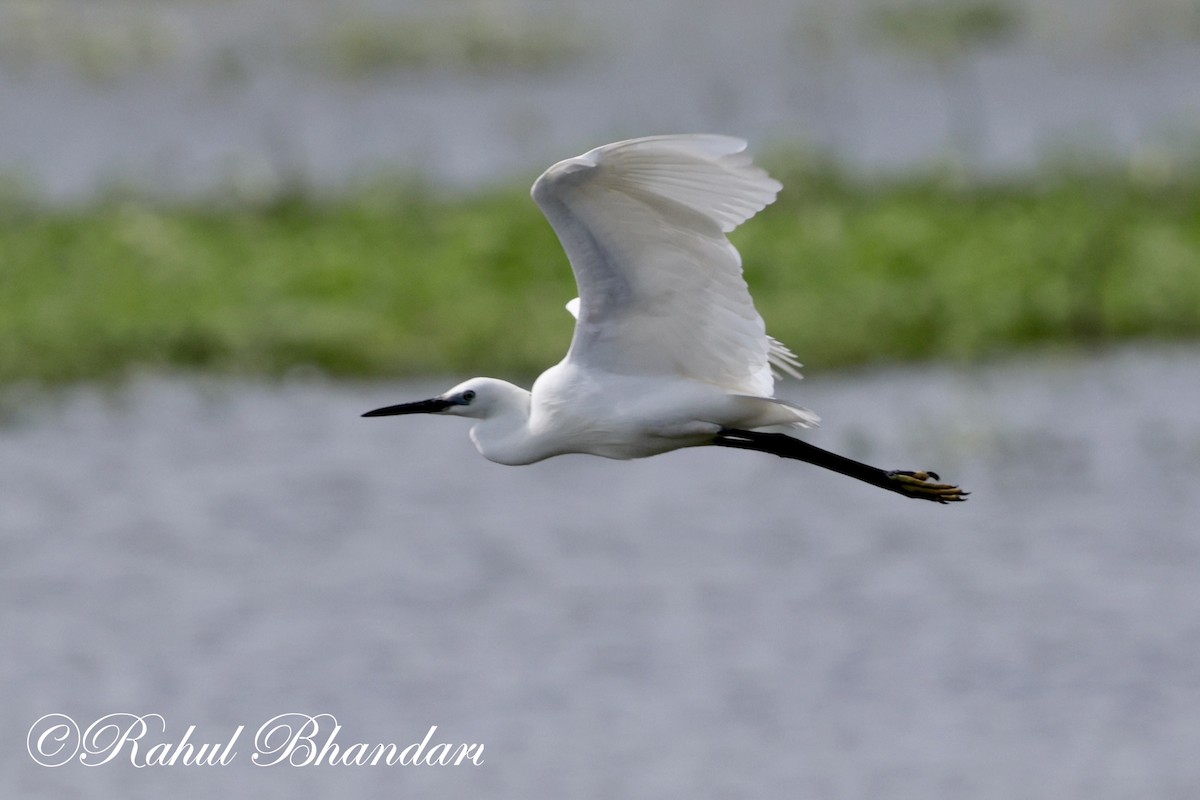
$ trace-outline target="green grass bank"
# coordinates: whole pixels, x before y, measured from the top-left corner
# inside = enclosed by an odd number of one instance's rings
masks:
[[[262,375],[310,365],[332,375],[357,377],[480,372],[518,377],[535,373],[562,357],[574,324],[562,305],[576,293],[565,257],[524,187],[449,200],[393,184],[320,199],[300,190],[266,204],[211,203],[183,206],[114,199],[72,209],[48,209],[13,199],[0,204],[0,385],[23,381],[51,383],[118,377],[135,368],[179,368]],[[773,167],[786,186],[777,203],[734,234],[752,291],[773,335],[789,344],[811,369],[910,358],[976,359],[1036,344],[1091,345],[1137,338],[1181,339],[1200,336],[1200,174],[1147,182],[1119,170],[1087,175],[1059,173],[1016,182],[963,185],[930,177],[860,183],[832,170]]]

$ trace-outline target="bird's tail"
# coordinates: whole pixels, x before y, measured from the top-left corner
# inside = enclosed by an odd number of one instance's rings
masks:
[[[784,400],[746,395],[737,395],[738,399],[752,405],[756,419],[746,427],[757,428],[775,426],[786,426],[804,428],[819,427],[820,417],[810,410]]]

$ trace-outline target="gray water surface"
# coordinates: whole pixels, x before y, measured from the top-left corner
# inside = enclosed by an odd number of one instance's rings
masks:
[[[274,384],[190,378],[143,378],[121,388],[4,395],[0,444],[0,795],[30,798],[272,797],[585,798],[1194,798],[1200,781],[1200,631],[1200,351],[1192,347],[1053,357],[982,367],[936,367],[815,375],[784,390],[825,418],[812,442],[888,467],[933,467],[974,492],[968,504],[947,507],[907,500],[804,464],[712,447],[632,462],[566,456],[521,469],[490,465],[475,454],[462,419],[360,419],[361,411],[445,389],[437,384],[343,384],[303,378]],[[195,741],[223,741],[245,724],[235,759],[224,767],[40,766],[26,752],[26,731],[45,713],[67,714],[82,725],[113,712],[163,715],[169,740],[195,724]],[[411,744],[436,724],[440,740],[485,743],[483,766],[254,766],[252,735],[266,719],[290,712],[333,714],[343,727],[339,742]]]
[[[1177,159],[1193,157],[1200,134],[1200,37],[1193,7],[1175,0],[993,0],[989,6],[1016,19],[1009,35],[967,46],[949,63],[881,36],[877,8],[906,6],[877,0],[744,0],[740,3],[549,0],[348,0],[334,5],[316,0],[205,1],[67,0],[58,3],[0,2],[0,177],[16,177],[30,192],[57,202],[88,198],[116,184],[159,195],[271,195],[295,182],[332,189],[384,172],[421,176],[438,185],[469,187],[502,179],[530,180],[552,162],[615,138],[702,130],[748,137],[759,152],[774,146],[812,145],[858,167],[895,169],[952,154],[972,168],[1021,171],[1066,150],[1131,159],[1148,178],[1170,173]],[[394,54],[434,37],[445,17],[460,31],[483,29],[485,54],[475,63],[443,59],[414,64]],[[486,55],[488,41],[504,43],[516,31],[520,50],[561,47],[562,54],[520,67]],[[347,72],[336,53],[354,59],[378,53],[379,67]]]

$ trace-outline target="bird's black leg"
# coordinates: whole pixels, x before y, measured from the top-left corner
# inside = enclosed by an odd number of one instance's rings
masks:
[[[720,446],[753,450],[770,453],[782,457],[804,461],[906,496],[943,503],[963,501],[969,493],[954,485],[939,483],[939,474],[929,471],[884,470],[836,454],[784,434],[723,428],[715,437],[712,444]]]

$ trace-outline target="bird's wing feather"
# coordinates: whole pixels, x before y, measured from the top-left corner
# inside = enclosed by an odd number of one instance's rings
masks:
[[[740,255],[724,235],[773,201],[781,185],[751,163],[742,140],[722,136],[687,135],[650,137],[609,144],[552,166],[535,182],[532,194],[555,230],[571,262],[581,294],[573,311],[578,321],[567,360],[621,374],[678,374],[745,394],[769,397],[773,392],[772,365],[794,374],[798,365],[788,349],[768,336],[742,276]]]

